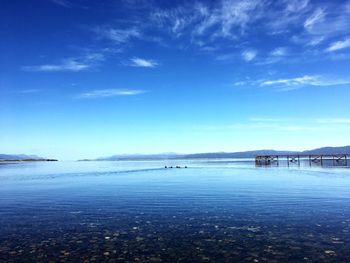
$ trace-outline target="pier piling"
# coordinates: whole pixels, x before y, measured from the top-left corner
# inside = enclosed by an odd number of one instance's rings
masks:
[[[274,165],[279,166],[282,161],[286,162],[287,166],[296,165],[300,166],[301,160],[308,161],[310,166],[314,165],[318,165],[323,166],[332,164],[332,166],[347,166],[347,160],[348,154],[318,154],[316,155],[259,155],[255,157],[255,162],[256,166],[269,166]]]

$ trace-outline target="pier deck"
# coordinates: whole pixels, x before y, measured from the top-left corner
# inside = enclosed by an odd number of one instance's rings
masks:
[[[334,166],[347,166],[347,162],[348,156],[347,154],[328,154],[306,155],[296,155],[290,154],[292,155],[259,155],[255,157],[255,164],[258,166],[278,165],[282,162],[286,162],[288,166],[291,165],[300,165],[301,161],[307,161],[311,167],[313,164],[322,165],[326,163],[330,163]]]

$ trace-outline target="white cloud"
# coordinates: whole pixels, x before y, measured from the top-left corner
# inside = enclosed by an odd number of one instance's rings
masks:
[[[254,122],[282,122],[286,120],[279,118],[263,117],[253,117],[249,119],[249,121]]]
[[[259,65],[266,65],[276,63],[282,61],[287,55],[288,57],[288,48],[284,47],[278,47],[271,51],[266,57],[259,60],[254,64]],[[290,62],[291,60],[292,59],[287,60]]]
[[[337,79],[327,78],[322,76],[308,75],[304,75],[304,76],[292,78],[279,79],[273,80],[265,80],[260,82],[260,86],[274,86],[281,87],[283,88],[279,90],[281,91],[288,91],[292,90],[297,89],[304,86],[325,86],[323,87],[330,86],[345,85],[350,84],[350,80],[341,79]]]
[[[56,4],[57,4],[64,7],[70,8],[72,5],[70,1],[66,0],[50,0],[53,2]]]
[[[341,124],[350,125],[350,118],[321,118],[316,120],[317,123],[326,124]]]
[[[287,13],[296,13],[301,11],[305,9],[309,4],[309,0],[285,0],[285,1],[286,7],[285,9]]]
[[[100,37],[111,40],[117,43],[124,43],[134,38],[140,38],[141,36],[141,32],[135,27],[134,27],[127,29],[110,28],[102,27],[98,27],[93,30],[100,36]]]
[[[78,62],[74,60],[67,60],[59,64],[47,64],[36,66],[26,66],[22,68],[26,71],[35,71],[48,72],[67,71],[71,71],[75,72],[82,71],[87,69],[91,66],[85,63]]]
[[[275,122],[271,122],[267,121],[269,122],[257,122],[239,123],[233,124],[228,126],[228,128],[235,129],[245,129],[249,130],[256,129],[267,129],[271,131],[293,132],[301,131],[305,132],[306,131],[313,131],[321,129],[318,127],[313,126],[310,124],[301,124],[295,123],[281,122],[283,123]]]
[[[24,90],[19,90],[18,93],[23,94],[28,94],[37,93],[41,91],[40,89],[22,89]]]
[[[301,26],[307,14],[311,8],[309,1],[305,0],[285,0],[281,1],[276,1],[277,6],[271,5],[273,3],[270,1],[265,2],[264,11],[264,23],[262,23],[266,25],[267,34],[271,35],[275,35],[282,34],[286,35],[292,31],[290,30]],[[283,8],[284,5],[284,9],[280,10],[281,6]]]
[[[266,80],[261,83],[261,87],[262,86],[281,85],[292,86],[311,85],[309,86],[332,86],[350,84],[350,80],[331,79],[323,78],[319,76],[313,76],[305,75],[305,76],[294,78],[281,79],[273,80]]]
[[[151,19],[156,26],[164,28],[174,36],[176,37],[183,36],[185,32],[189,33],[192,43],[199,43],[196,41],[192,41],[196,38],[203,37],[206,33],[210,32],[210,37],[205,36],[206,41],[212,41],[216,38],[220,37],[227,38],[233,38],[243,34],[253,22],[260,18],[262,18],[264,13],[263,11],[264,2],[257,0],[221,0],[212,5],[205,4],[197,2],[193,4],[188,4],[170,9],[156,9],[151,15]]]
[[[204,33],[210,29],[215,28],[215,33],[211,36],[215,37],[219,36],[232,38],[245,32],[250,24],[262,17],[263,13],[263,5],[262,1],[254,0],[222,0],[218,7],[212,9],[208,12],[200,11],[203,18],[199,22],[195,27],[194,33],[195,32],[200,35]],[[202,8],[201,10],[206,10]]]
[[[143,90],[120,89],[100,89],[98,90],[94,90],[79,94],[77,97],[77,98],[84,99],[90,99],[103,98],[121,96],[129,96],[138,95],[146,92]]]
[[[343,49],[348,48],[350,47],[350,37],[346,39],[341,41],[337,41],[331,44],[330,45],[326,50],[328,52],[332,52]]]
[[[346,4],[333,3],[331,2],[322,5],[322,8],[318,8],[306,19],[304,23],[304,27],[307,33],[311,36],[325,39],[341,35],[348,33],[350,26],[350,13],[346,9]],[[328,10],[327,14],[324,10]]]
[[[67,71],[76,72],[83,71],[89,69],[94,66],[96,62],[104,60],[104,55],[103,55],[99,53],[90,53],[81,58],[68,58],[63,60],[59,63],[55,64],[47,64],[32,66],[25,66],[21,68],[25,71],[44,72],[60,72]]]
[[[245,86],[254,87],[259,86],[263,87],[267,86],[274,87],[278,88],[278,91],[288,91],[298,89],[302,87],[308,86],[321,87],[340,86],[345,85],[350,85],[350,79],[344,79],[327,76],[317,75],[305,75],[300,77],[275,79],[269,80],[265,79],[247,80],[238,80],[231,85],[236,86]]]
[[[271,51],[270,55],[274,57],[286,56],[288,52],[287,53],[287,48],[283,47],[278,47],[280,48],[277,48],[272,51]]]
[[[315,46],[321,43],[324,39],[324,37],[320,36],[322,37],[314,37],[309,40],[306,44],[306,45],[311,46]]]
[[[315,76],[311,76],[305,75],[305,76],[293,78],[280,79],[274,80],[266,80],[261,83],[261,86],[281,85],[293,86],[294,85],[306,85],[304,84],[312,85],[315,83],[316,79],[316,77]]]
[[[248,84],[247,81],[236,81],[238,82],[234,82],[233,85],[234,86],[244,86]]]
[[[153,68],[159,65],[159,63],[153,60],[148,60],[136,57],[131,59],[131,62],[130,66],[139,67]]]
[[[323,9],[319,8],[309,17],[308,17],[304,23],[304,26],[307,30],[311,30],[314,26],[314,25],[323,21],[325,17],[325,13]]]
[[[325,130],[329,130],[342,128],[343,129],[350,128],[350,118],[326,118],[312,119],[302,118],[304,119],[296,118],[285,118],[263,117],[254,117],[249,119],[243,123],[237,123],[229,126],[232,128],[249,129],[267,129],[285,131],[306,131]],[[331,126],[328,124],[332,124]]]
[[[220,15],[220,21],[222,26],[221,30],[223,36],[229,36],[232,34],[232,30],[237,27],[243,32],[245,31],[248,25],[253,21],[257,19],[260,14],[259,9],[261,1],[253,0],[240,0],[242,1],[234,0],[227,0],[223,1],[221,10]]]
[[[256,56],[257,55],[257,51],[255,50],[246,50],[241,53],[243,54],[241,54],[243,59],[248,62],[253,60]]]

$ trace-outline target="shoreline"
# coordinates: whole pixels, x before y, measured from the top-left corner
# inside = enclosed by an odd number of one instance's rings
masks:
[[[2,159],[4,160],[0,160],[0,164],[13,163],[30,162],[48,162],[59,161],[56,159],[16,159],[12,160]]]

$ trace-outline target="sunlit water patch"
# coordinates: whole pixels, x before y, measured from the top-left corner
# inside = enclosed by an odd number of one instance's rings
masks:
[[[350,169],[309,167],[283,167],[257,168],[251,163],[228,161],[189,160],[179,161],[130,162],[96,162],[13,164],[0,166],[0,262],[47,262],[51,261],[74,262],[229,262],[350,262]],[[164,169],[165,165],[187,165],[187,169]]]

